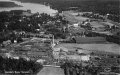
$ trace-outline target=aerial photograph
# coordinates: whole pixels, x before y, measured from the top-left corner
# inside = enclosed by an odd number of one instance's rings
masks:
[[[120,18],[120,0],[0,0],[0,75],[120,75]]]

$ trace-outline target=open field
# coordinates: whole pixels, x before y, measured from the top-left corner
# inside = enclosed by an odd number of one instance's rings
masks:
[[[63,69],[54,67],[45,67],[36,75],[64,75],[64,73]]]
[[[59,44],[55,46],[55,48],[64,47],[68,49],[69,51],[73,51],[77,48],[80,48],[84,50],[93,51],[97,51],[101,52],[105,53],[103,52],[108,52],[116,54],[120,54],[120,46],[117,44],[82,44],[68,43],[61,43],[63,44]]]
[[[66,20],[67,20],[71,23],[77,23],[78,21],[78,20],[74,18],[74,16],[66,12],[63,12],[63,14],[66,18]]]
[[[64,11],[63,14],[66,18],[66,20],[67,20],[71,23],[76,23],[84,21],[87,19],[88,19],[88,18],[80,16],[74,16],[77,14],[75,13],[72,12],[72,13],[68,11]]]
[[[91,22],[89,23],[93,26],[92,27],[100,28],[98,27],[104,27],[104,25],[102,24],[99,23],[101,22]]]

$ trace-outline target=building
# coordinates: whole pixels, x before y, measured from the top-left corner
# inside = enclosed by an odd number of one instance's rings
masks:
[[[53,53],[54,59],[59,59],[59,56],[62,55],[63,55],[63,56],[67,54],[68,50],[67,49],[63,47],[58,47],[60,48],[53,48]]]
[[[68,49],[63,47],[59,47],[61,48],[55,48],[53,49],[53,53],[54,59],[60,60],[64,60],[77,61],[89,61],[90,59],[90,55],[84,54],[83,52],[78,54],[78,53],[73,52],[75,51],[71,52],[68,52]],[[78,50],[79,52],[81,51],[79,50]]]
[[[41,57],[45,58],[43,57],[48,57],[48,54],[45,52],[33,52],[31,51],[27,53],[28,58],[29,57],[38,58],[43,58]]]
[[[90,59],[90,55],[84,54],[78,54],[80,55],[76,54],[72,54],[74,55],[61,55],[56,59],[61,60],[76,61],[80,61],[78,62],[85,61],[89,61]]]
[[[45,61],[45,59],[38,59],[36,62],[43,64]]]
[[[89,61],[90,59],[90,55],[82,54],[80,55],[68,55],[67,58],[68,60],[79,61]]]
[[[103,37],[75,37],[74,40],[75,43],[105,43],[106,41],[107,40]]]

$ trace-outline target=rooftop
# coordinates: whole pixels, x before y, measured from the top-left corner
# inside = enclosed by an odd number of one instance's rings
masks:
[[[97,33],[109,35],[113,35],[114,34],[109,31],[93,31],[91,32],[96,32]]]
[[[75,37],[76,43],[99,43],[106,42],[106,39],[103,37],[77,37],[76,39]]]
[[[39,56],[45,56],[49,55],[45,52],[35,52],[31,51],[33,52],[28,52],[27,55]]]

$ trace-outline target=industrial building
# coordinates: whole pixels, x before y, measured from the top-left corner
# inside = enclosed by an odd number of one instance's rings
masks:
[[[103,37],[75,37],[74,40],[75,43],[105,43],[106,41],[107,40]]]

